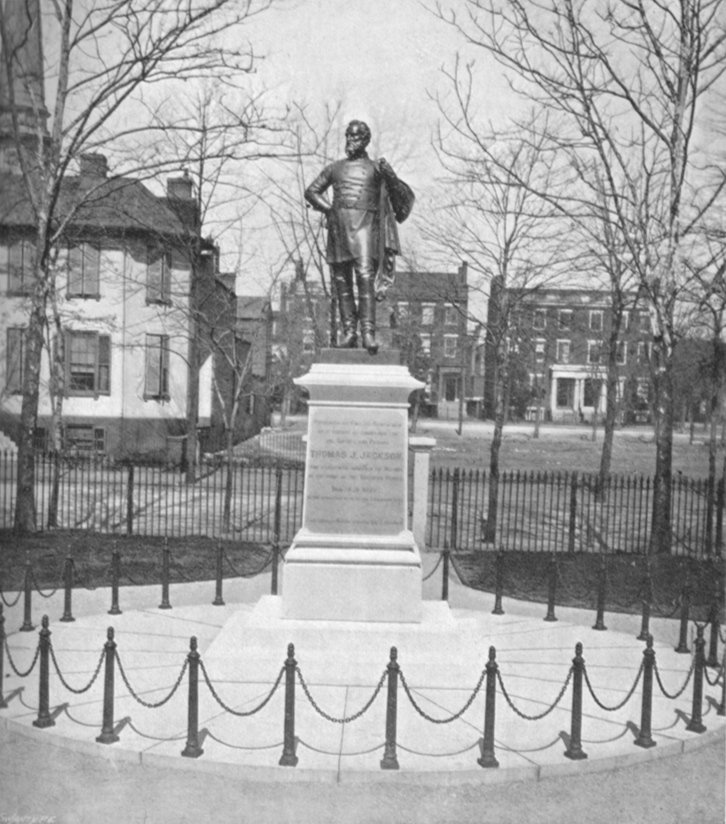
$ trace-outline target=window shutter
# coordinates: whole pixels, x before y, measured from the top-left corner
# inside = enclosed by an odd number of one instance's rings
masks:
[[[87,243],[83,245],[83,295],[95,296],[99,295],[100,248]]]
[[[7,345],[6,374],[7,390],[10,392],[22,392],[22,387],[23,360],[24,352],[23,341],[24,329],[16,328],[9,328],[7,331]]]
[[[111,338],[107,335],[101,335],[98,337],[97,358],[97,393],[106,394],[110,393],[110,376],[111,354]]]
[[[151,335],[147,335],[146,342],[146,361],[144,394],[146,398],[150,398],[157,397],[159,393],[160,379],[160,344],[161,340],[159,336]]]
[[[167,398],[169,394],[169,339],[167,335],[160,338],[160,345],[161,377],[159,389],[160,396]]]
[[[70,332],[64,329],[63,336],[64,375],[64,382],[63,391],[64,397],[68,397],[71,378],[70,359],[70,352],[71,348],[70,343]]]
[[[155,303],[159,302],[161,298],[162,278],[162,255],[157,251],[149,250],[147,262],[147,280],[146,303]]]
[[[9,278],[8,287],[8,291],[12,293],[21,293],[23,290],[23,243],[19,241],[10,245],[8,249],[8,274]]]
[[[82,249],[77,246],[70,246],[68,256],[68,294],[72,296],[82,294],[83,280],[83,256]]]

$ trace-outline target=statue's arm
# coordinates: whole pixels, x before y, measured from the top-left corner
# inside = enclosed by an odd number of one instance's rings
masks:
[[[332,183],[331,167],[327,166],[307,188],[304,195],[306,200],[315,210],[328,214],[332,209],[331,205],[322,195]]]

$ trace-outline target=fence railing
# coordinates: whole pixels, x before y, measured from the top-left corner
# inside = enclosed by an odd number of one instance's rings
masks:
[[[192,484],[178,468],[119,464],[105,459],[82,460],[42,454],[36,463],[36,499],[38,528],[86,529],[94,532],[179,537],[194,535],[225,536],[243,541],[272,543],[276,533],[281,544],[288,544],[302,524],[304,467],[290,464],[258,466],[241,461],[230,464],[219,456],[203,464],[200,477]],[[562,472],[502,472],[498,479],[495,516],[490,515],[492,478],[480,470],[438,470],[429,475],[426,546],[471,551],[484,548],[511,549],[539,552],[648,552],[654,492],[650,477],[614,475],[600,488],[597,475]],[[715,484],[678,476],[672,481],[672,554],[700,557],[722,554],[724,547],[724,477]],[[0,528],[12,526],[16,487],[16,456],[10,452],[0,454]]]
[[[491,477],[479,470],[439,470],[432,471],[429,483],[427,546],[472,550],[487,546],[537,552],[602,552],[646,553],[649,545],[654,492],[651,477],[612,475],[601,487],[597,475],[562,472],[504,472],[499,474],[495,519],[490,516]],[[707,479],[691,479],[679,476],[672,480],[671,493],[672,554],[698,556],[722,553],[724,545],[724,478],[712,485]]]

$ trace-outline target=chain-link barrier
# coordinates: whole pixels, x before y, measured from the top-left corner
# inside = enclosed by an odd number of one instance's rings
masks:
[[[539,720],[545,717],[555,709],[564,695],[572,678],[575,669],[571,665],[566,679],[554,703],[541,713],[536,715],[528,715],[517,708],[512,701],[505,687],[500,671],[497,671],[497,679],[505,699],[510,707],[517,715],[526,720],[534,721]]]
[[[590,681],[587,669],[584,665],[583,670],[586,684],[591,695],[596,704],[602,709],[608,712],[614,712],[622,708],[630,699],[636,690],[644,671],[644,664],[642,660],[634,682],[630,690],[624,699],[618,704],[614,706],[608,706],[601,702],[595,693]]]
[[[275,550],[271,550],[269,553],[267,558],[262,566],[256,571],[246,573],[240,572],[235,568],[226,552],[223,553],[228,565],[237,577],[246,578],[253,578],[265,571],[266,568],[271,564]]]
[[[426,720],[435,724],[446,724],[458,719],[469,709],[479,692],[486,676],[486,671],[482,670],[480,677],[471,695],[462,708],[456,713],[444,719],[436,718],[428,715],[418,704],[415,700],[409,687],[402,671],[399,671],[399,678],[406,694],[409,700],[418,714]]]
[[[246,711],[238,711],[233,709],[220,698],[213,685],[208,675],[203,662],[200,657],[199,664],[205,681],[215,701],[227,712],[238,717],[247,717],[255,714],[265,707],[269,702],[280,685],[285,670],[283,666],[272,688],[268,694],[256,708]]]
[[[40,642],[36,647],[35,655],[29,668],[23,672],[18,669],[14,662],[6,639],[4,639],[4,647],[11,667],[13,671],[18,677],[23,678],[29,675],[34,668],[38,660],[40,652]]]
[[[182,669],[176,682],[167,696],[159,702],[147,702],[140,697],[132,688],[127,677],[117,650],[114,650],[114,656],[124,683],[130,694],[134,699],[144,707],[152,709],[160,707],[167,703],[173,697],[180,685],[188,667],[188,659],[185,659]]]
[[[663,694],[670,699],[676,699],[681,696],[686,689],[694,672],[696,660],[695,655],[692,660],[690,669],[682,686],[676,693],[672,694],[667,691],[663,685],[657,663],[654,664],[654,670],[657,682]]]
[[[23,593],[22,589],[17,592],[15,600],[11,602],[7,600],[3,592],[0,589],[0,598],[6,607],[11,608],[15,606],[19,601]]]
[[[90,681],[85,687],[78,689],[71,686],[65,679],[60,670],[51,641],[49,647],[52,660],[57,674],[63,686],[72,693],[77,694],[82,694],[88,691],[94,684],[98,676],[105,658],[106,650],[102,650],[96,669]]]
[[[715,677],[712,682],[709,675],[709,668],[704,666],[703,670],[705,679],[710,686],[716,686],[723,681],[724,674],[724,670],[723,665],[715,672]]]
[[[387,674],[387,668],[383,673],[371,697],[362,709],[350,716],[339,718],[331,716],[321,709],[312,696],[299,668],[300,667],[296,667],[296,672],[298,676],[303,690],[306,696],[317,713],[327,720],[334,723],[343,724],[351,723],[361,717],[372,705],[378,696],[385,682]]]
[[[423,576],[422,582],[426,581],[432,577],[438,569],[442,562],[443,557],[443,553],[439,553],[438,559],[433,569],[424,577]]]
[[[44,593],[41,589],[34,571],[31,567],[31,577],[35,588],[39,595],[44,598],[50,598],[58,592],[59,587],[57,587],[48,593]]]

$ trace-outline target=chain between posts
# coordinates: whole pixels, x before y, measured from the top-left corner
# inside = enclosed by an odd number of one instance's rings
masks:
[[[201,657],[199,663],[204,679],[212,695],[219,705],[227,712],[238,717],[247,717],[255,714],[265,707],[269,702],[278,688],[285,672],[284,666],[281,668],[277,678],[272,688],[268,694],[263,700],[255,709],[247,711],[236,711],[229,706],[220,698],[213,685],[209,677]]]
[[[5,605],[9,608],[13,608],[19,601],[23,594],[22,589],[18,591],[15,599],[12,603],[6,599],[4,594],[0,589],[0,598]]]
[[[159,702],[146,702],[135,692],[131,686],[127,677],[117,650],[114,650],[114,655],[119,668],[120,673],[126,687],[133,698],[144,707],[152,709],[160,707],[167,703],[175,693],[179,687],[187,670],[189,664],[188,659],[186,659],[176,682],[167,696]]]
[[[704,675],[705,679],[710,686],[717,686],[720,682],[723,677],[724,672],[722,667],[720,667],[713,681],[711,681],[708,672],[708,668],[704,668]]]
[[[270,552],[262,567],[255,571],[250,573],[240,573],[233,565],[226,552],[224,552],[224,556],[230,568],[238,577],[245,578],[252,578],[262,573],[271,563],[273,556],[273,551]]]
[[[25,672],[21,672],[16,666],[14,662],[7,641],[6,637],[4,640],[4,646],[11,668],[17,676],[23,678],[29,675],[34,668],[38,660],[40,652],[40,644],[37,645],[33,660],[29,668]]]
[[[638,685],[643,674],[644,668],[643,661],[641,661],[640,667],[633,684],[630,690],[623,701],[612,707],[606,705],[600,701],[596,695],[592,686],[588,675],[587,668],[583,665],[583,670],[586,684],[591,695],[596,704],[602,709],[608,712],[613,712],[622,708],[630,699],[633,695]]]
[[[71,687],[64,678],[60,670],[55,654],[53,646],[51,641],[49,647],[52,661],[57,674],[63,686],[69,691],[75,694],[82,694],[88,691],[94,684],[100,672],[106,653],[105,649],[102,650],[96,669],[90,681],[85,687],[78,689]]]
[[[429,579],[435,574],[442,562],[443,557],[443,553],[439,553],[439,557],[434,567],[421,581],[425,581]]]
[[[439,724],[446,724],[458,719],[469,709],[480,690],[486,676],[486,671],[483,670],[472,694],[462,708],[456,714],[444,719],[438,719],[428,715],[416,702],[406,681],[403,672],[399,669],[399,678],[406,694],[417,713],[426,720],[432,723]]]
[[[40,596],[47,599],[51,597],[57,593],[59,588],[57,587],[48,593],[47,594],[42,591],[37,580],[34,570],[33,571],[31,567],[31,574],[34,585],[36,590]]]
[[[664,687],[660,675],[659,669],[656,662],[654,665],[654,670],[657,682],[663,694],[670,699],[675,699],[682,695],[689,683],[695,668],[695,657],[694,657],[685,681],[681,688],[674,694],[669,693]]]
[[[566,679],[557,697],[552,705],[542,713],[535,715],[528,715],[519,710],[513,703],[504,685],[501,673],[497,670],[497,679],[505,699],[512,710],[519,716],[526,720],[535,721],[539,720],[545,717],[554,710],[562,699],[568,687],[574,672],[574,667],[571,666]]]
[[[387,669],[384,669],[383,673],[371,697],[361,710],[354,714],[343,718],[336,718],[329,715],[322,710],[313,698],[299,668],[295,667],[303,690],[306,696],[317,713],[327,720],[333,723],[344,724],[350,723],[361,717],[372,705],[378,696],[387,678]]]

